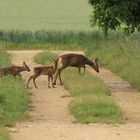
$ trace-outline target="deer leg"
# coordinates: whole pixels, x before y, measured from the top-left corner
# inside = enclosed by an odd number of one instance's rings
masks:
[[[78,69],[79,74],[81,74],[81,68],[79,66]]]
[[[55,86],[56,84],[56,83],[58,75],[58,69],[57,71],[54,82],[53,83]]]
[[[33,77],[33,82],[35,87],[37,88],[36,83],[35,81],[38,76],[39,78],[39,75],[35,76],[37,77]]]
[[[50,76],[48,74],[48,88],[52,88],[50,86]]]
[[[60,75],[61,71],[66,67],[60,67],[57,71],[54,82],[52,83],[55,85],[56,85],[57,77],[58,77],[58,75],[60,80]],[[61,79],[61,81],[62,81],[62,80]]]
[[[29,77],[27,84],[27,89],[29,84],[29,83],[32,78],[33,80],[34,75],[33,75]]]
[[[49,77],[51,78],[52,86],[54,89],[55,87],[53,81],[53,76]]]
[[[62,79],[61,78],[61,74],[62,70],[66,68],[67,67],[60,67],[62,68],[58,69],[58,73],[61,86],[62,85],[63,85]]]
[[[84,75],[86,67],[84,66],[83,65],[84,70],[83,75]]]
[[[62,86],[61,74],[60,76],[61,71],[67,67],[66,65],[65,67],[63,66],[61,67],[57,70],[57,71],[54,82],[53,83],[55,86],[56,84],[57,78],[59,75],[59,79]]]
[[[61,73],[59,73],[59,76],[60,84],[63,85],[61,77]]]
[[[37,88],[35,81],[36,78],[40,76],[38,75],[33,75],[29,77],[27,84],[27,89],[30,81],[31,80],[33,79],[34,86]]]
[[[81,69],[83,66],[84,70],[82,74],[83,75],[84,75],[86,67],[85,66],[85,65],[82,66],[78,67],[79,70],[79,74],[81,74]]]
[[[81,74],[81,71],[79,66],[78,69],[79,74]]]

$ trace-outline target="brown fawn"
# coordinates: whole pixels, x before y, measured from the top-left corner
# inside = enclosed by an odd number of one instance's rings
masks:
[[[0,76],[5,75],[9,75],[7,74],[12,75],[15,77],[18,75],[21,77],[21,76],[20,72],[24,71],[28,71],[29,73],[30,70],[28,66],[27,66],[25,62],[23,62],[23,66],[11,66],[3,68],[0,68]]]
[[[61,55],[59,58],[58,62],[60,67],[58,69],[56,73],[55,79],[54,81],[54,85],[56,85],[56,82],[59,75],[60,84],[63,85],[61,77],[61,72],[66,68],[69,66],[73,67],[77,67],[79,70],[79,74],[80,72],[81,67],[83,67],[84,68],[84,72],[85,72],[85,67],[86,69],[85,65],[88,65],[92,67],[95,71],[99,73],[99,67],[97,62],[97,58],[96,57],[95,61],[92,61],[87,58],[83,55],[79,54],[63,54],[65,55]]]
[[[33,75],[29,77],[27,84],[27,89],[30,81],[31,80],[33,80],[34,86],[37,88],[35,80],[37,80],[35,79],[42,75],[48,75],[48,86],[50,89],[50,78],[51,80],[53,89],[54,87],[53,80],[53,76],[55,73],[57,69],[57,63],[58,59],[56,60],[54,60],[54,66],[43,66],[35,67],[34,70],[34,74]]]

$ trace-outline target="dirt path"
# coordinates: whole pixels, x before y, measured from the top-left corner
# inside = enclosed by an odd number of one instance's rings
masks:
[[[74,119],[70,114],[68,110],[68,106],[69,102],[73,99],[69,98],[61,98],[61,96],[65,95],[69,95],[69,93],[61,86],[57,86],[57,88],[53,89],[48,89],[47,84],[47,80],[46,76],[41,76],[37,81],[38,89],[35,89],[32,83],[28,86],[33,87],[29,90],[32,94],[31,97],[33,104],[32,102],[33,107],[30,111],[29,113],[31,116],[31,120],[19,123],[13,128],[10,129],[11,133],[10,133],[13,140],[69,140],[93,140],[98,138],[98,140],[140,140],[140,124],[138,123],[128,123],[124,125],[116,125],[96,124],[86,125],[74,124]],[[17,65],[21,65],[23,61],[27,61],[26,62],[31,68],[36,65],[32,60],[32,58],[38,53],[42,51],[12,51],[11,53],[13,57],[12,62]],[[26,82],[28,78],[32,73],[24,72],[22,76],[26,84]],[[115,94],[112,95],[115,97]],[[113,84],[110,86],[114,86]],[[95,74],[94,71],[93,74]],[[116,90],[119,88],[115,89]]]

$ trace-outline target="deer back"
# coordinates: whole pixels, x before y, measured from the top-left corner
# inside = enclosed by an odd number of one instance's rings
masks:
[[[0,70],[0,74],[3,75],[11,74],[15,75],[21,72],[22,71],[30,71],[29,67],[27,66],[25,62],[23,62],[23,66],[19,67],[20,66],[13,66],[2,68]]]
[[[60,56],[59,60],[60,64],[61,65],[65,66],[69,66],[78,67],[86,64],[87,60],[85,56],[78,54],[67,54]]]
[[[54,60],[54,66],[43,66],[35,67],[34,69],[34,73],[38,75],[52,75],[56,72],[57,68],[58,59],[56,60]]]

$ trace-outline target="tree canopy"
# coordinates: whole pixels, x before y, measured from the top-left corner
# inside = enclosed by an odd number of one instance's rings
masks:
[[[119,27],[123,28],[125,32],[129,33],[133,33],[136,30],[140,31],[140,0],[88,0],[91,5],[93,6],[93,10],[91,18],[91,25],[94,26],[96,25],[103,29],[105,35],[107,36],[108,29],[109,30],[115,30]]]

